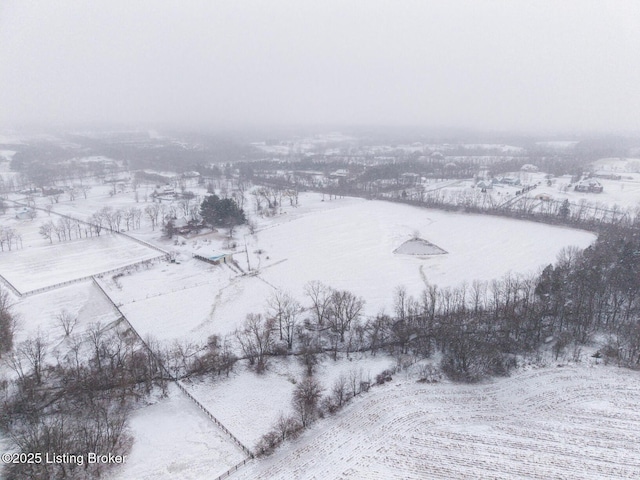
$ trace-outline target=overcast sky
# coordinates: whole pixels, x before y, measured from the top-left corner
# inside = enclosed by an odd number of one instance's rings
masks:
[[[133,123],[156,122],[208,126],[328,124],[448,126],[506,130],[569,130],[640,131],[640,1],[556,1],[300,0],[56,1],[1,0],[0,5],[0,121],[6,126],[32,121],[40,123],[120,122]]]

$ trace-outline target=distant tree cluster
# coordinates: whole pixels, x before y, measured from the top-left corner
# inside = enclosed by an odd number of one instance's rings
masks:
[[[316,362],[315,355],[324,350],[332,352],[335,358],[338,351],[343,349],[348,353],[360,349],[364,326],[360,322],[365,301],[347,290],[335,290],[319,282],[310,282],[306,288],[307,296],[310,306],[306,309],[287,292],[277,291],[267,301],[268,308],[265,314],[249,314],[242,327],[235,332],[236,339],[250,365],[259,373],[266,369],[268,358],[274,354],[290,352],[297,349],[310,374]]]
[[[155,354],[174,379],[184,379],[201,375],[219,376],[224,375],[228,376],[238,359],[233,352],[233,346],[230,339],[213,335],[207,339],[206,344],[202,345],[192,342],[175,342],[170,348],[156,349]]]
[[[6,247],[10,252],[13,248],[17,249],[22,247],[22,237],[20,233],[15,229],[11,227],[6,227],[0,226],[0,251],[4,251]]]
[[[127,230],[140,228],[142,213],[142,209],[135,207],[117,209],[107,206],[94,213],[85,221],[65,216],[60,216],[56,222],[50,220],[40,225],[39,230],[40,234],[52,244],[54,238],[61,242],[77,239],[93,237],[94,235],[99,237],[104,229],[112,231],[119,232],[123,227]]]

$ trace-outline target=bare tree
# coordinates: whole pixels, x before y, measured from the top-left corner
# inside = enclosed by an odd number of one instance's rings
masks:
[[[158,219],[160,212],[160,208],[156,202],[146,206],[144,212],[151,223],[152,227],[154,231],[158,223]]]
[[[331,315],[332,295],[332,289],[318,281],[311,281],[305,287],[305,293],[311,301],[311,309],[314,315],[314,319],[315,323],[314,328],[319,329],[324,328]]]
[[[275,425],[274,430],[279,434],[280,441],[284,441],[295,433],[298,429],[299,425],[294,418],[285,415],[281,413],[278,418]]]
[[[77,323],[78,319],[76,315],[71,314],[67,309],[63,309],[60,313],[56,315],[56,320],[57,318],[58,323],[62,328],[65,334],[65,336],[69,337]]]
[[[331,296],[331,314],[330,323],[333,331],[337,332],[340,336],[340,341],[344,342],[345,336],[345,332],[349,330],[352,322],[360,316],[365,302],[362,298],[356,297],[353,293],[346,291],[334,291]]]
[[[14,243],[16,244],[16,249],[18,246],[18,232],[14,228],[8,227],[0,227],[0,246],[4,249],[5,243],[8,247],[8,250],[11,251]]]
[[[18,347],[18,352],[26,361],[31,367],[33,377],[34,377],[36,384],[40,385],[42,383],[43,377],[44,362],[47,355],[48,349],[47,341],[44,337],[41,332],[38,332],[35,338],[30,338],[23,342]]]
[[[88,219],[88,223],[91,224],[91,230],[95,232],[97,236],[100,236],[100,234],[103,228],[104,223],[104,219],[105,220],[103,216],[100,212],[96,212]]]
[[[288,292],[278,291],[266,300],[269,307],[269,315],[277,320],[280,339],[285,341],[289,350],[293,347],[294,336],[297,320],[302,310],[301,306]]]
[[[40,226],[39,228],[39,232],[45,239],[49,239],[50,243],[52,243],[52,239],[55,227],[55,226],[52,221],[48,221]]]
[[[342,407],[347,400],[348,394],[348,382],[347,378],[343,373],[335,380],[331,390],[331,394],[330,401],[331,409],[336,410]]]
[[[293,397],[293,405],[302,427],[306,427],[317,418],[319,402],[323,391],[323,387],[317,380],[312,377],[307,377],[298,382],[294,390]]]
[[[262,373],[266,369],[267,363],[267,356],[273,349],[273,334],[275,323],[275,319],[265,319],[259,314],[248,314],[243,325],[242,329],[236,331],[235,335],[245,356],[258,373]]]

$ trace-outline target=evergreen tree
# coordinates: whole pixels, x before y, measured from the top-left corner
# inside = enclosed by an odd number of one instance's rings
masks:
[[[216,195],[210,195],[201,203],[200,214],[206,224],[212,227],[231,227],[237,225],[243,224],[247,221],[244,212],[233,199],[221,199]]]

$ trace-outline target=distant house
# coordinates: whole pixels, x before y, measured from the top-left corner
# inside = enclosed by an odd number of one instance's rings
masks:
[[[43,196],[47,196],[60,195],[64,193],[64,190],[60,188],[54,187],[43,187],[42,190],[42,194]]]
[[[486,190],[493,189],[493,185],[490,181],[486,181],[482,180],[484,181],[479,181],[476,185],[477,188],[481,189],[481,191],[485,192]]]
[[[503,177],[501,183],[508,185],[520,185],[520,183],[521,183],[519,179],[515,177]]]
[[[335,171],[330,173],[330,177],[333,178],[346,178],[349,172],[345,169],[339,169]]]
[[[591,172],[591,177],[596,178],[606,179],[613,180],[621,180],[622,176],[618,174],[614,173],[610,171],[596,171],[592,173]]]
[[[194,232],[199,232],[202,228],[202,224],[195,220],[188,220],[184,217],[172,220],[174,223],[175,233],[179,235],[187,235]]]
[[[603,193],[603,187],[598,180],[592,179],[586,179],[579,182],[575,185],[574,190],[578,192],[589,193]]]
[[[525,164],[521,167],[521,171],[530,172],[538,172],[538,167],[532,164]]]
[[[520,181],[518,178],[514,177],[499,177],[497,178],[492,179],[493,184],[515,185],[520,185]]]
[[[15,218],[18,219],[22,220],[29,219],[33,219],[35,215],[34,216],[35,212],[32,208],[27,207],[23,207],[16,212]]]

